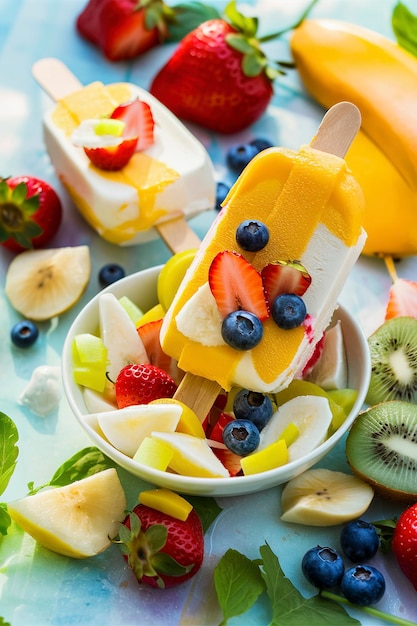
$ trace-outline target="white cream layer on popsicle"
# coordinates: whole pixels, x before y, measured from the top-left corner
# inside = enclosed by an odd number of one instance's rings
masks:
[[[106,87],[100,83],[94,83],[82,89],[85,106],[80,107],[78,99],[73,100],[65,98],[44,116],[44,136],[47,150],[57,174],[67,189],[79,211],[90,224],[104,239],[119,245],[133,245],[155,238],[157,234],[153,225],[181,214],[187,219],[215,206],[215,184],[213,166],[205,148],[171,112],[146,91],[130,83],[115,84]],[[155,122],[155,143],[143,153],[136,153],[127,166],[118,172],[107,172],[94,167],[85,154],[83,149],[72,144],[70,135],[81,119],[99,117],[107,107],[108,116],[117,105],[137,96],[150,105]],[[94,101],[99,103],[100,110],[94,114]],[[87,103],[90,95],[92,99],[91,107]]]
[[[161,343],[166,352],[179,360],[179,367],[198,376],[217,381],[225,390],[236,385],[263,392],[277,391],[285,387],[305,367],[330,320],[337,305],[337,300],[349,273],[363,247],[366,237],[361,225],[363,206],[362,192],[341,158],[304,146],[297,152],[276,148],[264,151],[252,160],[229,194],[223,210],[205,238],[165,318],[161,334]],[[269,262],[299,260],[311,276],[311,283],[302,297],[308,309],[306,323],[292,330],[282,330],[270,317],[263,323],[264,335],[259,345],[249,351],[238,351],[219,341],[221,317],[213,315],[214,297],[204,291],[212,259],[224,249],[240,253],[259,271]],[[248,254],[237,245],[235,235],[237,226],[245,219],[258,219],[266,224],[270,232],[270,239],[264,250]],[[200,329],[211,344],[204,346],[192,320],[197,308],[192,305],[200,297],[199,315],[207,331]],[[187,312],[190,320],[187,328]]]

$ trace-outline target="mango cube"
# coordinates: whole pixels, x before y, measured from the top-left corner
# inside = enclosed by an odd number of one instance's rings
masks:
[[[255,452],[241,459],[241,465],[244,475],[256,474],[276,468],[288,462],[288,450],[287,445],[284,439],[279,439],[279,440],[263,449],[258,452]]]
[[[187,519],[193,507],[187,500],[178,494],[168,489],[162,488],[144,491],[139,494],[139,502],[154,509],[183,521]]]

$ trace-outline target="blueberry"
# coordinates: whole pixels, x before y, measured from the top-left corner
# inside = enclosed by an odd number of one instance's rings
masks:
[[[18,322],[12,327],[11,332],[11,339],[14,345],[21,348],[27,348],[33,345],[39,336],[39,332],[38,328],[35,323],[29,320],[23,320]]]
[[[268,140],[263,138],[256,138],[250,142],[250,145],[252,145],[256,147],[258,151],[259,152],[260,152],[264,150],[273,146],[273,145],[275,145]]]
[[[237,350],[249,350],[258,345],[262,338],[263,334],[263,327],[261,322],[257,316],[247,311],[240,310],[232,312],[223,319],[221,331],[224,341],[233,348]]]
[[[342,530],[340,539],[341,547],[345,555],[354,563],[361,563],[373,557],[376,553],[379,547],[379,539],[377,531],[373,525],[364,520],[360,519],[349,522],[345,525]]]
[[[345,568],[342,557],[332,548],[317,546],[306,552],[301,563],[301,568],[304,575],[310,583],[319,589],[330,589],[339,584],[342,579]]]
[[[295,294],[279,294],[272,303],[271,312],[272,317],[277,325],[282,329],[289,330],[300,326],[306,317],[306,307],[302,298]]]
[[[249,419],[256,425],[259,431],[262,430],[269,420],[273,411],[272,403],[268,395],[261,393],[252,391],[245,389],[241,389],[235,397],[233,404],[233,410],[234,414],[237,419]]]
[[[123,268],[119,265],[115,263],[109,263],[102,267],[99,273],[99,281],[102,287],[105,287],[125,277],[125,272]]]
[[[262,250],[267,244],[269,240],[269,231],[265,224],[257,220],[252,220],[248,219],[240,223],[236,231],[236,240],[239,246],[244,250],[254,252]]]
[[[259,431],[255,424],[252,421],[244,419],[235,419],[226,424],[223,431],[223,441],[227,448],[236,454],[241,456],[245,456],[257,449],[260,439]]]
[[[234,171],[235,173],[240,174],[243,170],[248,164],[260,151],[254,145],[248,144],[240,144],[232,147],[227,151],[226,158],[226,162],[230,169]]]
[[[307,580],[313,585],[320,589],[329,589],[339,584],[342,579],[344,572],[344,564],[340,555],[332,547],[325,547],[317,546],[307,551],[302,560],[302,571]]]
[[[220,211],[222,207],[221,205],[230,190],[230,186],[223,182],[218,182],[216,186],[216,204],[215,206],[216,210]]]
[[[385,590],[385,580],[381,572],[377,569],[368,565],[358,565],[345,571],[341,581],[341,589],[345,597],[351,602],[360,606],[368,606],[376,603],[383,597]]]

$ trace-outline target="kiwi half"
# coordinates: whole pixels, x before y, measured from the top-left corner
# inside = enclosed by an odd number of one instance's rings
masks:
[[[393,499],[405,501],[417,501],[417,405],[402,401],[389,401],[375,406],[360,414],[354,422],[346,439],[346,451],[347,459],[354,473],[365,481],[371,484],[376,492]]]
[[[394,400],[402,400],[410,402],[417,402],[417,319],[410,317],[396,317],[385,322],[368,339],[371,361],[371,373],[369,389],[367,394],[366,401],[370,406],[382,402]]]

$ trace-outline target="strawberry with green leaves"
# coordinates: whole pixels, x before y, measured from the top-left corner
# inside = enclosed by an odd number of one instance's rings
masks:
[[[142,504],[138,504],[124,521],[119,532],[119,542],[125,559],[139,581],[154,587],[165,588],[173,587],[182,583],[195,575],[202,565],[204,554],[204,535],[202,525],[199,517],[194,509],[189,514],[185,521],[180,520]]]
[[[162,0],[90,0],[76,19],[76,31],[85,39],[101,49],[105,57],[111,61],[118,61],[131,59],[140,55],[167,40],[176,41],[204,20],[219,15],[215,9],[198,2],[182,3],[177,6],[169,6]]]
[[[173,55],[153,79],[150,92],[180,118],[197,124],[220,133],[235,133],[254,123],[265,111],[273,95],[273,81],[279,76],[285,73],[284,68],[292,65],[287,63],[269,61],[261,46],[262,43],[278,37],[289,29],[261,38],[257,36],[258,22],[257,17],[246,17],[236,9],[236,0],[232,0],[226,7],[223,18],[207,20],[183,38]]]
[[[58,231],[62,218],[62,207],[60,199],[54,189],[47,182],[32,176],[18,176],[0,179],[0,244],[13,252],[20,252],[27,249],[44,247]]]

